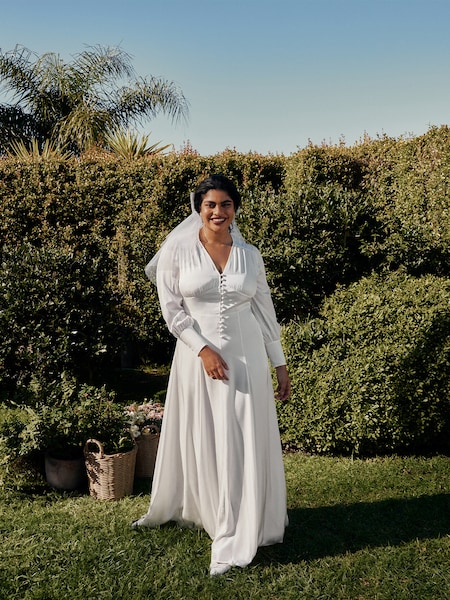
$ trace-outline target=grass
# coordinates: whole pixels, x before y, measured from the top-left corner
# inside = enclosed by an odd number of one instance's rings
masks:
[[[96,501],[84,493],[64,493],[51,490],[34,470],[11,474],[0,473],[0,600],[248,600],[450,600],[450,456],[387,457],[365,460],[286,454],[284,458],[288,493],[289,526],[283,544],[260,549],[253,563],[245,569],[233,569],[223,577],[211,579],[208,574],[211,541],[203,531],[179,529],[174,523],[155,529],[132,531],[129,523],[146,512],[149,502],[150,481],[137,481],[133,495],[117,502]],[[149,369],[145,371],[124,370],[117,373],[113,385],[121,402],[140,401],[154,396],[166,387],[167,371]],[[0,421],[7,414],[0,408]]]
[[[233,569],[223,577],[212,579],[208,576],[210,541],[203,531],[183,530],[172,524],[156,529],[132,531],[129,526],[131,521],[147,511],[149,483],[137,485],[134,495],[117,502],[96,501],[85,494],[56,492],[48,489],[43,481],[31,481],[29,476],[4,480],[0,493],[0,599],[79,600],[203,599],[338,600],[363,599],[428,600],[450,600],[450,458],[445,456],[419,457],[392,457],[358,460],[287,454],[285,458],[290,522],[284,544],[261,549],[252,564],[245,569]]]

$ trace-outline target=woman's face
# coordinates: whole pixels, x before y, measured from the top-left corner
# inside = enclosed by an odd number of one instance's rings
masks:
[[[232,223],[235,216],[234,204],[228,193],[222,190],[217,190],[213,189],[208,191],[204,196],[200,208],[200,214],[205,228],[215,233],[226,232]]]

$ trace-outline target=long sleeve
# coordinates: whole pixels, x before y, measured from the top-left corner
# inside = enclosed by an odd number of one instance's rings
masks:
[[[183,298],[179,288],[179,270],[178,247],[167,243],[162,249],[159,259],[156,278],[158,294],[160,304],[163,317],[170,332],[177,338],[181,340],[197,355],[200,351],[207,343],[204,337],[198,332],[194,326],[194,320],[185,310],[183,303]]]
[[[267,282],[263,260],[259,251],[255,248],[256,259],[257,263],[257,290],[252,300],[252,310],[261,328],[266,349],[267,354],[273,367],[285,365],[286,361],[280,339],[280,327],[277,320],[269,287]]]

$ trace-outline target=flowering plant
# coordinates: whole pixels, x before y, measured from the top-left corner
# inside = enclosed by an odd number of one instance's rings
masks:
[[[148,434],[151,432],[152,426],[156,426],[160,429],[164,413],[164,405],[158,402],[145,402],[142,404],[137,404],[135,403],[125,408],[125,412],[128,418],[131,434],[134,439],[138,438],[141,434]]]

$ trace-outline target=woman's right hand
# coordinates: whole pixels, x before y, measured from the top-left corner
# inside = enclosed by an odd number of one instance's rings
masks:
[[[286,365],[283,365],[276,367],[276,373],[278,384],[275,396],[278,400],[283,401],[288,400],[291,390],[291,385],[289,376]]]
[[[228,370],[228,366],[220,354],[208,346],[204,346],[200,352],[199,351],[199,356],[202,360],[204,368],[208,376],[213,379],[220,380],[229,380],[225,370]]]

